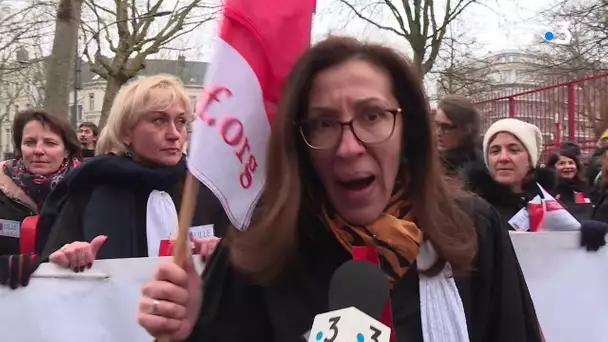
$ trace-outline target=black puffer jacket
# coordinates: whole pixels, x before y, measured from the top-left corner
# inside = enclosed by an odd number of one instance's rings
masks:
[[[536,183],[540,184],[548,193],[555,195],[557,183],[557,175],[554,170],[547,168],[539,168],[534,171],[536,182],[530,182],[524,189],[523,194],[515,194],[506,186],[495,181],[486,166],[480,163],[470,163],[463,171],[462,179],[463,178],[466,189],[478,195],[494,206],[503,218],[507,221],[511,219],[517,212],[526,206],[529,201],[541,193],[540,189],[536,186]]]
[[[28,216],[36,215],[38,211],[36,204],[22,189],[17,186],[13,180],[2,171],[3,161],[0,165],[0,219],[5,220],[0,223],[0,255],[7,254],[13,254],[20,253],[20,241],[19,237],[20,231],[20,224]]]
[[[589,164],[587,167],[587,178],[589,182],[589,186],[592,187],[596,186],[595,181],[601,170],[602,164],[602,157],[607,149],[608,148],[599,148],[595,150],[590,158]]]
[[[566,206],[566,208],[570,207],[576,203],[575,193],[583,193],[588,198],[588,188],[586,182],[578,181],[576,180],[559,178],[559,180],[555,191],[555,195],[559,197],[559,201]]]
[[[483,163],[483,159],[482,154],[479,150],[474,147],[463,147],[456,149],[442,152],[441,155],[442,164],[443,164],[446,175],[452,177],[459,176],[462,170],[472,163]]]

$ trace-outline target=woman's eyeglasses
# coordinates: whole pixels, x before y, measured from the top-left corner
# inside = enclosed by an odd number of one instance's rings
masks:
[[[434,123],[435,129],[444,133],[447,133],[457,128],[457,126],[453,124],[444,123],[435,121]]]
[[[302,121],[299,126],[302,137],[308,146],[314,149],[331,149],[338,145],[343,133],[345,127],[349,127],[357,139],[363,143],[368,144],[376,144],[381,143],[389,139],[392,135],[395,127],[396,115],[402,112],[400,108],[396,109],[390,109],[369,111],[356,116],[351,120],[347,122],[342,122],[335,119],[327,118],[315,118]]]

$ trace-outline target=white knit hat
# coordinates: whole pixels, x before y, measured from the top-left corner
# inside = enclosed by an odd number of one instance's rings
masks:
[[[537,126],[527,123],[523,121],[511,118],[495,121],[485,133],[483,141],[483,149],[485,164],[489,167],[487,158],[488,152],[488,146],[492,138],[497,134],[503,132],[509,133],[518,138],[530,156],[532,167],[536,167],[542,147],[543,141],[541,132]]]

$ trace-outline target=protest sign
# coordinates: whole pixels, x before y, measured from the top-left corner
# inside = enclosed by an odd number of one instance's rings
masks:
[[[161,258],[139,258],[133,259],[100,260],[96,262],[93,268],[77,278],[59,279],[42,277],[74,275],[69,271],[50,264],[42,264],[28,287],[15,290],[0,287],[0,329],[3,341],[36,342],[114,342],[118,341],[151,342],[151,337],[137,324],[136,317],[141,285],[150,279]],[[586,251],[578,246],[579,232],[555,232],[521,233],[511,233],[512,240],[533,299],[544,334],[548,342],[605,342],[607,336],[605,325],[608,320],[608,247],[594,253]],[[90,277],[104,274],[110,275],[107,279]]]
[[[608,340],[606,325],[608,318],[608,248],[604,248],[597,252],[589,252],[579,247],[580,232],[542,232],[534,233],[516,232],[510,234],[536,308],[537,314],[547,342],[570,342],[574,341],[601,342]]]
[[[141,286],[150,279],[159,262],[164,259],[168,260],[172,258],[151,257],[147,258],[104,260],[96,261],[92,269],[85,272],[76,274],[69,270],[63,269],[53,264],[42,264],[28,287],[15,290],[0,287],[0,329],[3,341],[28,342],[115,342],[119,341],[140,342],[149,342],[153,339],[137,323],[136,317],[138,301],[140,297]],[[198,269],[202,271],[202,266],[197,262]],[[103,280],[102,275],[110,276]],[[194,256],[196,261],[201,257]],[[47,278],[51,276],[59,278]]]

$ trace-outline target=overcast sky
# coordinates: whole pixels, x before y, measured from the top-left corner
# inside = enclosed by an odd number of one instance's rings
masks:
[[[474,4],[469,6],[458,21],[458,29],[465,32],[468,37],[473,38],[477,41],[472,52],[479,56],[483,56],[491,52],[520,49],[531,43],[535,37],[540,37],[546,30],[550,29],[551,24],[541,22],[539,14],[545,9],[551,8],[553,4],[557,4],[561,0],[477,0],[484,5]],[[386,43],[406,52],[409,48],[404,39],[388,32],[376,29],[358,19],[337,0],[317,0],[317,12],[314,18],[313,27],[313,41],[323,38],[329,33],[336,34],[352,35]],[[192,34],[171,44],[178,49],[187,48],[187,51],[172,51],[160,53],[159,58],[176,58],[175,54],[184,53],[187,59],[209,61],[213,47],[214,37],[217,31],[218,22],[205,25]],[[376,15],[376,18],[384,23],[395,20],[390,13]],[[438,0],[435,5],[439,8],[443,7],[442,0]],[[361,3],[369,3],[369,0],[350,0]],[[453,3],[460,0],[452,0]]]
[[[542,21],[542,12],[548,9],[553,9],[560,0],[479,0],[484,5],[472,5],[468,7],[458,21],[457,29],[465,33],[467,38],[475,39],[476,43],[469,52],[479,57],[498,52],[523,50],[544,34],[546,30],[551,30],[552,24]],[[351,35],[389,44],[407,53],[409,49],[407,42],[402,38],[388,32],[380,30],[369,25],[354,17],[350,11],[339,4],[339,0],[317,0],[317,11],[313,23],[313,41],[317,41],[329,34]],[[194,41],[199,45],[193,47],[186,54],[187,58],[208,61],[212,54],[214,36],[217,30],[217,22],[206,26],[197,32],[197,40],[187,39],[188,43]],[[427,77],[425,84],[431,98],[435,92],[435,81]],[[390,13],[376,15],[378,19],[385,23],[394,20]],[[441,1],[437,1],[437,7]]]
[[[458,29],[464,31],[467,36],[477,41],[473,53],[481,57],[490,53],[508,50],[516,50],[524,48],[551,28],[551,23],[542,22],[540,13],[552,7],[561,0],[480,0],[484,5],[472,5],[465,10],[459,21]],[[409,46],[402,38],[388,32],[376,29],[356,18],[349,11],[339,4],[339,0],[317,0],[317,11],[313,25],[313,41],[321,39],[330,33],[337,34],[353,35],[376,41],[387,43],[407,52]],[[196,34],[202,38],[194,40],[200,43],[187,54],[189,58],[208,61],[213,44],[213,38],[218,24],[214,23],[207,26]],[[383,16],[378,15],[378,20],[389,21],[393,20],[390,13]]]
[[[485,54],[489,51],[516,49],[531,43],[533,38],[542,34],[550,27],[550,23],[542,23],[540,14],[546,9],[553,7],[560,0],[479,0],[483,5],[474,4],[469,6],[460,18],[459,23],[459,30],[465,30],[467,35],[475,38],[483,48],[478,53]],[[376,29],[356,18],[339,4],[339,0],[319,0],[313,31],[316,38],[324,37],[328,32],[335,33],[353,34],[360,36],[397,45],[403,44],[402,39],[392,34]],[[392,20],[390,13],[383,16],[378,15],[384,22]],[[452,0],[453,4],[457,0]]]

